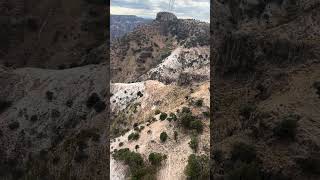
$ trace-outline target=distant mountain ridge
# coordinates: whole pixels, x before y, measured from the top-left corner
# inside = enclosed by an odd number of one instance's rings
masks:
[[[120,37],[129,32],[133,31],[137,26],[145,24],[152,22],[152,19],[148,19],[140,17],[133,15],[111,15],[110,20],[110,35],[111,39],[119,38]]]

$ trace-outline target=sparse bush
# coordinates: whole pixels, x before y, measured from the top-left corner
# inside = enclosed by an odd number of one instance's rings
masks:
[[[86,105],[88,108],[92,108],[96,103],[100,101],[100,98],[97,93],[92,93],[88,99],[86,103]]]
[[[20,126],[19,122],[15,121],[15,122],[10,123],[8,126],[9,129],[14,130],[18,129]]]
[[[119,143],[119,147],[121,147],[125,144],[122,142],[121,142]]]
[[[250,118],[253,112],[255,112],[256,108],[256,106],[251,104],[245,104],[240,106],[239,114],[245,118],[248,119]]]
[[[135,148],[137,150],[141,147],[138,145],[136,145]]]
[[[143,97],[143,93],[142,95],[141,91],[138,91],[137,96],[142,97]]]
[[[217,163],[221,163],[223,161],[224,157],[223,156],[223,152],[220,150],[214,150],[213,154],[213,158]]]
[[[203,105],[203,101],[204,100],[200,99],[196,101],[195,104],[197,107],[202,107]]]
[[[166,119],[167,118],[167,114],[165,113],[161,113],[160,116],[160,120],[162,120],[162,121]]]
[[[140,137],[139,133],[132,133],[128,136],[128,140],[138,140]]]
[[[164,155],[160,153],[150,153],[148,158],[150,163],[155,166],[160,166],[162,161],[166,159],[166,155]]]
[[[77,136],[77,140],[78,139],[82,141],[84,141],[88,139],[89,138],[91,138],[93,141],[98,142],[100,139],[100,135],[98,134],[97,133],[98,130],[94,128],[89,128],[91,129],[85,129],[81,130]]]
[[[46,97],[48,101],[52,101],[53,99],[53,94],[54,96],[53,92],[49,91],[46,92]]]
[[[178,137],[178,132],[176,131],[174,131],[174,139],[177,143]]]
[[[74,158],[75,162],[79,163],[83,162],[83,161],[88,159],[89,157],[84,151],[80,151],[76,153]]]
[[[182,125],[184,127],[188,129],[195,130],[198,132],[202,132],[203,130],[203,124],[201,120],[196,119],[196,117],[192,115],[191,109],[184,107],[180,113],[178,114],[180,121],[180,122]]]
[[[155,115],[157,115],[161,113],[162,112],[158,109],[155,110]]]
[[[127,148],[123,149],[122,149],[115,151],[114,151],[113,155],[112,155],[115,160],[119,160],[124,162],[124,163],[128,165],[131,173],[131,179],[135,180],[147,178],[145,177],[153,177],[154,172],[155,174],[154,170],[149,167],[146,167],[143,159],[140,153],[138,153],[131,151]]]
[[[204,114],[203,115],[206,117],[210,117],[210,112],[206,111],[202,113]]]
[[[195,120],[190,123],[190,128],[193,129],[194,129],[198,132],[202,132],[203,130],[203,124],[201,120]]]
[[[167,140],[168,136],[166,132],[162,132],[160,135],[160,139],[163,143],[164,142]]]
[[[209,179],[210,172],[209,163],[209,158],[206,156],[205,155],[197,156],[195,154],[191,154],[188,159],[188,163],[185,169],[185,173],[187,177],[187,179],[194,180],[205,180]]]
[[[167,119],[170,123],[172,120],[175,121],[177,120],[177,116],[173,113],[170,113],[168,118]]]
[[[231,153],[231,159],[234,161],[240,160],[241,161],[249,163],[250,162],[254,161],[256,158],[256,151],[254,147],[255,146],[249,145],[248,144],[241,142],[239,142],[234,144]]]
[[[296,134],[296,130],[298,125],[297,126],[297,121],[298,121],[297,117],[293,116],[287,116],[282,119],[282,120],[273,130],[275,135],[281,138],[290,138],[294,139]]]
[[[193,136],[192,135],[191,140],[189,143],[190,148],[195,152],[197,152],[198,148],[198,144],[199,144],[197,136]]]
[[[0,113],[4,112],[6,109],[10,107],[12,103],[8,101],[6,101],[0,100]]]
[[[236,167],[229,172],[226,177],[227,180],[237,180],[241,179],[246,180],[261,180],[262,178],[262,176],[260,172],[259,167],[257,164],[253,163],[248,164],[246,163],[242,163],[238,166],[240,167]]]
[[[106,105],[103,101],[99,101],[94,105],[93,109],[94,108],[97,113],[99,113],[105,110],[106,106]]]

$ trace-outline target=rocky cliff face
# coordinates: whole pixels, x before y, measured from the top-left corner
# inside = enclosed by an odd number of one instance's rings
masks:
[[[254,1],[213,1],[212,32],[213,39],[211,43],[215,57],[213,57],[215,73],[214,90],[212,90],[215,108],[212,133],[212,156],[214,161],[212,175],[216,179],[228,177],[237,179],[245,174],[246,170],[251,169],[251,173],[245,175],[249,179],[319,179],[319,173],[319,148],[318,134],[319,113],[318,109],[319,103],[314,84],[319,81],[320,75],[318,70],[319,66],[319,5],[317,1],[308,0]],[[244,158],[244,154],[250,154],[253,156]],[[237,161],[240,165],[231,165]]]

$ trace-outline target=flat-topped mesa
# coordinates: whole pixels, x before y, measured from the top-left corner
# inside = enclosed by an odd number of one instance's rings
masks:
[[[157,12],[156,20],[161,22],[168,21],[174,21],[178,19],[177,16],[176,17],[173,13],[167,12],[159,12],[158,14]]]

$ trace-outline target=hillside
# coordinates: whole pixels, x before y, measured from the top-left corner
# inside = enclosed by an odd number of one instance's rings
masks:
[[[318,83],[320,79],[319,62],[320,39],[319,28],[320,10],[319,2],[310,0],[282,1],[213,1],[212,32],[213,41],[211,43],[214,55],[214,66],[210,68],[215,70],[213,97],[214,112],[212,134],[211,139],[212,145],[211,151],[214,162],[212,166],[212,178],[217,179],[238,179],[242,177],[246,179],[275,179],[306,180],[319,179],[320,158],[319,153],[320,142],[319,131],[320,115],[318,91]]]
[[[110,38],[111,40],[122,37],[124,35],[129,32],[133,31],[137,26],[146,24],[152,21],[151,19],[147,19],[139,17],[132,15],[111,15],[110,18]]]
[[[0,53],[0,64],[9,67],[32,67],[56,69],[63,69],[78,66],[80,65],[84,56],[90,54],[95,48],[104,43],[107,34],[106,29],[106,25],[109,20],[105,12],[105,1],[95,0],[66,1],[58,0],[46,0],[42,1],[36,0],[3,0],[0,4],[0,23],[2,27],[0,31],[1,48]]]
[[[109,78],[107,74],[109,68],[107,51],[106,36],[108,32],[105,31],[108,20],[106,13],[105,1],[93,0],[70,1],[52,0],[39,1],[35,0],[2,0],[0,4],[0,108],[0,179],[12,180],[21,179],[77,179],[81,180],[96,179],[106,179],[109,174],[109,144],[107,111],[109,112],[108,104],[109,90]]]
[[[0,163],[0,176],[5,179],[33,179],[37,178],[42,179],[68,179],[72,178],[81,179],[103,179],[108,176],[108,171],[100,171],[109,167],[108,158],[105,153],[108,148],[108,141],[105,135],[107,131],[106,111],[107,79],[105,73],[108,67],[104,64],[99,64],[64,70],[53,70],[30,68],[21,68],[13,70],[1,67],[0,72],[0,81],[2,89],[0,93],[0,120],[0,143],[1,149],[0,154],[1,158]]]
[[[137,80],[139,76],[143,75],[152,68],[156,67],[164,59],[170,55],[173,50],[181,46],[184,47],[189,48],[197,46],[207,46],[209,41],[207,38],[209,31],[209,25],[206,23],[194,20],[175,19],[175,18],[167,20],[162,17],[161,14],[151,23],[137,28],[132,32],[124,36],[117,41],[112,43],[110,52],[111,58],[111,76],[112,82],[133,82]]]
[[[112,82],[111,87],[111,110],[112,114],[111,131],[111,159],[110,170],[112,179],[138,178],[165,179],[184,179],[190,175],[183,173],[188,165],[188,160],[191,154],[204,156],[203,166],[208,166],[209,144],[209,104],[210,100],[209,91],[209,51],[208,40],[203,39],[209,35],[209,24],[194,20],[179,19],[173,14],[165,12],[160,12],[154,21],[146,25],[137,27],[133,32],[127,34],[111,46],[111,53]],[[138,159],[122,160],[126,157],[135,157]],[[208,178],[208,169],[202,176]],[[151,160],[156,157],[158,164]],[[130,165],[132,161],[138,165],[134,166]],[[189,145],[192,140],[193,150]]]

